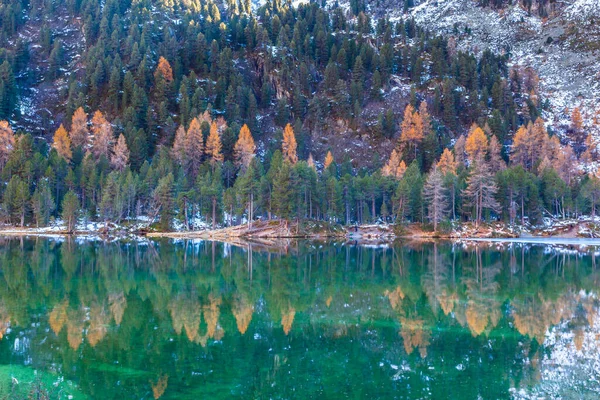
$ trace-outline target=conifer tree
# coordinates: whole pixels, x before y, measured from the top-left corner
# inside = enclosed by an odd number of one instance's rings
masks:
[[[471,204],[474,205],[476,226],[482,221],[483,213],[485,209],[498,212],[500,210],[500,206],[495,198],[498,189],[488,165],[483,159],[476,158],[467,181],[467,187],[465,191],[466,197],[470,199]]]
[[[456,198],[459,184],[458,180],[457,171],[458,163],[454,160],[454,155],[447,147],[442,154],[436,167],[444,177],[444,183],[450,194],[452,219],[456,218],[455,211],[456,213]]]
[[[414,158],[416,159],[418,146],[424,138],[423,123],[421,117],[410,103],[406,108],[404,114],[404,118],[401,125],[401,131],[402,131],[400,140],[401,142],[414,150]]]
[[[307,165],[314,170],[316,170],[316,167],[314,159],[312,153],[309,153],[309,156],[307,160]]]
[[[56,150],[58,154],[62,157],[68,162],[70,162],[72,157],[71,141],[66,130],[62,124],[61,124],[55,133],[53,138],[53,142],[52,147]]]
[[[289,161],[293,166],[298,161],[297,150],[297,144],[294,132],[292,126],[288,123],[284,129],[283,135],[282,150],[283,155],[285,160]]]
[[[112,151],[111,164],[113,168],[119,171],[122,171],[126,169],[129,163],[130,152],[127,146],[125,138],[123,134],[121,134],[118,139]]]
[[[252,136],[250,130],[245,123],[241,128],[238,139],[234,147],[234,151],[235,163],[239,167],[244,171],[247,169],[255,155],[256,147]]]
[[[401,179],[406,171],[407,168],[405,162],[401,158],[400,153],[394,149],[391,154],[390,158],[387,163],[383,167],[381,172],[383,176],[388,176],[393,177],[397,179]]]
[[[80,207],[79,200],[75,192],[70,191],[65,194],[62,203],[62,210],[61,217],[66,224],[67,232],[73,232],[75,228],[80,211]]]
[[[0,170],[4,167],[10,156],[15,147],[15,138],[14,133],[7,121],[0,121]]]
[[[46,180],[42,180],[34,192],[32,199],[32,206],[37,229],[49,225],[51,215],[55,209],[55,203],[50,189]]]
[[[82,107],[79,107],[74,113],[72,117],[71,124],[70,137],[73,147],[80,147],[84,149],[89,145],[90,137],[89,139],[90,133],[88,127],[87,115]]]
[[[576,132],[580,132],[583,128],[583,119],[579,107],[575,107],[572,112],[571,117],[571,128]]]
[[[437,164],[437,169],[443,174],[452,173],[456,173],[457,164],[455,161],[453,153],[447,148],[445,148]]]
[[[154,213],[159,216],[159,225],[162,230],[167,231],[171,228],[173,214],[173,202],[174,204],[173,191],[174,179],[173,174],[170,173],[166,176],[160,178],[156,187],[152,194]]]
[[[506,163],[503,159],[501,153],[501,145],[495,135],[492,135],[489,144],[488,155],[489,153],[489,161],[490,169],[496,173],[505,169],[506,167]]]
[[[173,81],[173,72],[170,63],[162,56],[160,56],[158,64],[155,73],[155,80],[159,74],[165,81],[165,82],[170,83]]]
[[[394,197],[394,211],[403,223],[407,216],[414,222],[420,221],[422,214],[422,177],[416,160],[415,159],[406,170],[396,189]]]
[[[218,131],[217,123],[213,121],[210,127],[210,132],[206,142],[206,154],[209,158],[209,160],[214,170],[214,166],[218,163],[224,162],[223,161],[222,146],[220,137]]]
[[[236,181],[234,188],[240,198],[240,203],[243,204],[247,212],[248,227],[250,227],[254,220],[254,216],[261,179],[259,168],[259,163],[254,159],[252,159],[248,166],[242,174]]]
[[[488,140],[484,132],[477,124],[473,124],[466,139],[465,148],[470,163],[477,163],[482,164],[484,159],[487,154],[489,145]]]
[[[187,133],[183,125],[180,125],[176,132],[174,141],[172,149],[172,153],[173,157],[181,166],[185,165],[186,147],[186,139]]]
[[[93,144],[92,148],[92,152],[96,158],[100,158],[102,156],[109,157],[112,144],[114,140],[112,127],[108,121],[107,121],[102,112],[96,111],[92,119]]]
[[[324,162],[324,169],[328,169],[332,164],[334,161],[333,155],[332,155],[331,151],[328,151]]]
[[[419,106],[418,114],[421,117],[423,129],[423,136],[426,137],[430,134],[432,133],[432,124],[431,117],[428,110],[427,103],[426,101],[422,101]]]
[[[273,181],[272,209],[276,216],[282,219],[286,219],[291,216],[292,208],[292,200],[294,197],[291,176],[291,167],[289,162],[284,162],[276,174]]]
[[[438,168],[434,166],[427,178],[423,188],[423,197],[428,207],[428,213],[429,219],[434,225],[434,231],[437,231],[438,222],[439,223],[446,217],[448,209],[448,204],[446,191],[442,174]]]
[[[520,126],[514,136],[513,141],[511,155],[511,162],[516,165],[521,165],[526,169],[530,169],[530,153],[531,147],[530,143],[528,129],[524,126]]]
[[[598,161],[599,157],[599,143],[592,134],[588,134],[585,143],[586,149],[581,158],[588,164]]]
[[[466,139],[464,135],[461,135],[456,141],[454,145],[454,158],[458,167],[466,167]]]
[[[22,228],[25,224],[25,218],[28,212],[29,200],[29,189],[27,183],[18,175],[13,175],[6,186],[3,196],[3,202],[2,207],[12,223],[18,223]]]
[[[587,180],[581,189],[581,193],[584,198],[589,201],[592,219],[594,220],[596,215],[596,210],[597,204],[600,199],[600,179],[594,174],[590,174]]]
[[[194,118],[191,122],[189,127],[185,136],[185,150],[186,170],[191,176],[195,177],[197,174],[201,164],[204,153],[204,139],[199,118]]]

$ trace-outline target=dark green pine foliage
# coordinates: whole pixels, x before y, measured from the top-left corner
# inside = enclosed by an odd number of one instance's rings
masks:
[[[428,214],[420,196],[424,178],[448,146],[475,122],[488,128],[506,150],[516,128],[540,115],[543,100],[531,101],[527,79],[508,66],[508,56],[485,51],[480,58],[453,49],[445,39],[423,29],[410,19],[393,24],[384,19],[372,22],[364,0],[351,0],[350,9],[357,19],[347,20],[343,8],[323,9],[318,1],[290,8],[287,2],[273,1],[253,12],[248,1],[229,1],[226,11],[211,0],[198,10],[195,2],[158,2],[162,12],[153,12],[149,2],[72,0],[60,7],[57,2],[3,1],[0,29],[0,120],[25,129],[0,152],[0,217],[4,223],[45,226],[58,217],[75,224],[79,218],[119,223],[144,215],[159,229],[171,229],[176,223],[192,229],[196,217],[215,227],[263,218],[316,219],[345,223],[390,222],[423,222]],[[490,216],[511,221],[539,221],[545,212],[562,215],[596,211],[596,182],[566,178],[564,173],[549,167],[533,175],[512,167],[495,175],[502,212]],[[345,126],[344,141],[360,136],[395,147],[405,106],[409,102],[416,108],[426,100],[433,127],[418,146],[417,161],[410,164],[402,177],[379,174],[390,154],[373,155],[373,160],[359,160],[343,146],[321,135]],[[127,168],[117,171],[111,166],[112,153],[98,158],[87,155],[87,148],[76,148],[68,161],[49,146],[52,135],[61,122],[69,131],[72,114],[81,106],[90,118],[99,109],[111,123],[116,138],[123,133],[129,153]],[[223,160],[210,164],[206,158],[198,158],[198,174],[188,177],[172,149],[179,126],[187,130],[191,121],[203,113],[218,121]],[[25,104],[18,103],[40,82],[60,87],[41,126],[33,126],[18,112]],[[469,205],[462,195],[471,169],[464,165],[445,177],[455,219],[468,219]],[[258,151],[249,166],[240,167],[234,150],[242,125],[248,124]],[[25,21],[42,21],[36,43],[47,64],[39,71],[30,44],[19,39]],[[282,161],[280,131],[287,123],[293,124],[299,162],[292,164]],[[80,28],[65,35],[54,21],[63,21],[65,11],[82,22]],[[26,130],[45,130],[45,141],[27,134]],[[331,150],[335,161],[324,168],[326,151]],[[399,96],[398,84],[412,88],[409,94]],[[201,126],[205,140],[211,128],[206,120]],[[402,7],[413,8],[413,1],[404,1]]]

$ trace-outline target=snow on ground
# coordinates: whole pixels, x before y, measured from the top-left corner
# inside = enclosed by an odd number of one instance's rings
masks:
[[[573,4],[567,7],[564,12],[565,17],[575,20],[587,19],[587,18],[600,16],[600,2],[597,0],[576,0]]]
[[[501,54],[511,52],[511,65],[534,68],[540,76],[540,90],[543,100],[548,99],[550,109],[542,115],[557,132],[561,132],[570,122],[570,115],[564,111],[580,106],[584,119],[584,123],[589,130],[596,112],[600,107],[600,57],[596,49],[600,31],[596,19],[600,17],[600,0],[565,0],[557,4],[558,12],[546,20],[541,18],[535,13],[530,14],[519,5],[509,6],[500,11],[481,7],[474,0],[421,0],[405,15],[400,4],[382,6],[376,1],[367,2],[367,10],[377,17],[384,16],[394,22],[412,16],[419,25],[430,28],[433,33],[455,38],[458,49],[478,54],[487,49]],[[340,5],[347,6],[350,0],[338,0]],[[334,4],[334,0],[328,0],[328,5]],[[600,132],[592,132],[600,137]]]
[[[589,19],[600,14],[600,2],[596,0],[576,0],[562,12],[546,21],[534,15],[529,15],[520,5],[514,5],[502,11],[479,7],[473,0],[425,0],[410,12],[419,24],[432,27],[434,32],[455,37],[459,49],[471,51],[476,54],[486,49],[499,53],[510,51],[512,64],[524,67],[533,67],[540,75],[540,86],[542,97],[550,101],[550,112],[545,115],[556,128],[569,123],[569,115],[563,113],[566,108],[572,109],[578,105],[581,109],[588,126],[600,105],[598,94],[600,90],[600,59],[595,52],[587,49],[579,43],[574,43],[576,36],[570,29],[576,23],[581,33],[592,39],[594,34],[594,21]]]

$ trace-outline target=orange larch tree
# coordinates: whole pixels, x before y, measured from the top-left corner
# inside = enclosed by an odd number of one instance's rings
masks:
[[[438,169],[443,175],[450,173],[455,174],[456,172],[457,164],[453,154],[447,147],[443,152],[437,164]]]
[[[61,124],[54,134],[52,147],[56,150],[58,154],[62,157],[68,162],[72,159],[71,141],[66,130],[62,124]]]
[[[579,108],[580,107],[575,107],[572,112],[571,115],[571,126],[574,131],[577,132],[581,131],[583,128],[583,120],[581,112]]]
[[[234,154],[236,165],[244,171],[247,169],[255,154],[256,148],[254,141],[249,128],[245,123],[241,128],[238,139],[234,147]]]
[[[85,148],[89,145],[90,137],[90,133],[88,128],[88,124],[87,115],[82,107],[79,107],[74,113],[72,117],[70,135],[71,142],[74,147],[80,147]]]
[[[334,161],[334,158],[331,152],[332,151],[328,151],[324,162],[324,168],[327,169],[329,168]]]
[[[161,75],[164,80],[168,83],[171,83],[173,80],[173,72],[170,64],[162,55],[159,59],[158,65],[155,72],[155,77],[159,74]]]
[[[416,159],[417,152],[417,148],[423,139],[424,135],[422,118],[410,103],[406,108],[404,114],[404,118],[401,124],[401,133],[400,142],[405,145],[414,150],[414,156]]]
[[[389,176],[393,177],[397,179],[401,179],[406,171],[407,168],[405,162],[401,159],[401,155],[398,151],[394,149],[391,154],[389,159],[382,169],[382,176]]]
[[[282,152],[285,160],[289,161],[291,164],[295,164],[298,160],[297,151],[297,144],[292,125],[288,123],[284,129],[283,135],[282,148]]]
[[[208,157],[210,162],[213,167],[218,163],[222,162],[224,158],[222,152],[222,145],[220,137],[218,132],[218,128],[217,123],[213,121],[210,128],[210,132],[206,142],[205,151]]]
[[[0,168],[4,167],[9,157],[15,146],[15,138],[14,133],[12,129],[7,121],[0,121]]]
[[[483,161],[487,154],[488,148],[488,140],[484,132],[477,124],[473,124],[466,139],[465,148],[468,158],[471,163],[479,162]]]
[[[316,167],[314,159],[312,153],[309,153],[309,156],[307,160],[307,165],[311,168],[315,170],[316,170]]]

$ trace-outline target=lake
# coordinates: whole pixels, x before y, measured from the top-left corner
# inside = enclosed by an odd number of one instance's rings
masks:
[[[364,245],[338,242],[284,241],[276,245],[261,243],[233,245],[206,241],[162,240],[105,242],[79,239],[0,238],[0,398],[27,398],[33,393],[59,399],[232,399],[359,399],[372,398],[411,399],[598,398],[600,394],[600,331],[598,287],[600,280],[595,247],[556,246],[534,243],[404,243]]]

